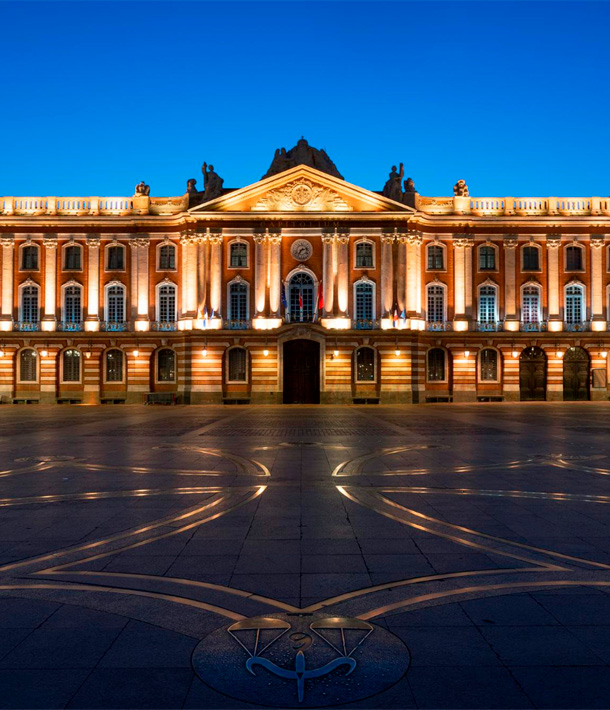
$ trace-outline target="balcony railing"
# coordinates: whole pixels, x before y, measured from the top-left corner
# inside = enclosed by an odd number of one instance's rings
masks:
[[[570,332],[585,332],[591,330],[590,322],[569,323],[565,322],[564,325],[564,330]]]
[[[543,332],[547,330],[547,321],[539,321],[537,322],[520,322],[520,330],[524,332]]]
[[[228,319],[224,321],[223,326],[225,329],[236,330],[244,330],[251,329],[251,320],[233,319]]]
[[[101,330],[109,332],[120,332],[128,330],[128,322],[109,321],[105,321],[101,323]]]
[[[177,323],[174,321],[155,321],[151,323],[151,329],[155,331],[173,331],[177,330]]]
[[[352,321],[352,328],[359,330],[367,330],[378,329],[380,326],[380,321],[373,319],[357,319]]]
[[[447,322],[443,321],[439,322],[432,322],[428,321],[430,322],[426,322],[426,330],[433,331],[443,332],[444,331],[452,331],[452,323],[447,321]]]
[[[475,330],[485,332],[497,332],[503,330],[503,325],[501,321],[487,322],[483,322],[477,321],[475,325]]]
[[[14,330],[25,332],[31,332],[40,330],[40,322],[29,322],[21,321],[14,323]]]
[[[57,329],[63,331],[83,331],[83,322],[70,322],[62,321],[57,323]]]

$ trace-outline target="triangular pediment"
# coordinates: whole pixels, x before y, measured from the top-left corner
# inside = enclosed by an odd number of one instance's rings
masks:
[[[253,212],[257,213],[298,212],[413,212],[413,209],[375,193],[305,165],[300,165],[246,187],[238,189],[191,209],[192,213],[211,212]]]

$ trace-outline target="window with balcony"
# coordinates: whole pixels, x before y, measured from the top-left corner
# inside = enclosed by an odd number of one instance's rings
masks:
[[[496,286],[486,285],[480,287],[479,292],[478,317],[478,322],[483,325],[489,325],[497,323],[497,290]]]
[[[248,301],[249,291],[248,286],[244,281],[229,283],[228,313],[229,327],[247,327],[248,313]]]
[[[164,324],[173,324],[176,320],[176,288],[174,284],[161,284],[157,289],[157,322]]]
[[[37,329],[39,320],[39,288],[35,285],[22,286],[21,293],[20,324],[23,326],[31,326],[32,329]]]
[[[107,329],[116,329],[124,324],[126,319],[125,310],[125,289],[123,285],[119,284],[112,284],[106,287],[106,319]]]
[[[580,325],[584,322],[585,318],[584,287],[579,285],[569,285],[565,291],[565,321],[568,326],[576,326]]]
[[[427,322],[431,324],[440,324],[444,323],[446,319],[445,312],[445,288],[439,284],[431,284],[427,286]]]
[[[78,327],[82,322],[82,287],[75,285],[64,287],[64,297],[63,320],[64,325],[69,327],[71,326]]]
[[[538,324],[540,321],[540,287],[529,285],[522,288],[522,307],[521,320],[524,325]]]
[[[355,315],[357,323],[362,327],[366,327],[369,323],[371,328],[374,317],[374,284],[369,281],[359,281],[354,285],[355,293]]]

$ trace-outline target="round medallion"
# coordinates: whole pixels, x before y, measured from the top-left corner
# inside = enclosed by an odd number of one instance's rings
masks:
[[[313,252],[313,248],[311,243],[304,239],[298,239],[291,245],[291,253],[294,258],[299,261],[304,261],[308,260],[311,256]]]
[[[291,196],[293,202],[299,205],[305,205],[312,199],[313,193],[312,189],[307,185],[302,183],[297,185],[292,189]]]
[[[232,698],[262,706],[312,708],[350,703],[378,694],[397,682],[407,670],[410,658],[408,650],[400,639],[383,628],[359,619],[303,612],[299,613],[281,613],[245,619],[216,630],[200,642],[193,652],[192,662],[195,672],[207,685]]]

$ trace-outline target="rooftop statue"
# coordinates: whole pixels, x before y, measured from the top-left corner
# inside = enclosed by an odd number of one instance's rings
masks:
[[[469,197],[469,192],[468,187],[464,179],[460,179],[454,186],[453,191],[454,189],[454,196],[465,197]]]
[[[139,196],[150,196],[150,186],[141,181],[140,183],[135,186],[134,197]]]
[[[187,193],[190,194],[198,194],[198,191],[196,187],[197,181],[196,179],[192,178],[188,180],[187,181]]]
[[[399,171],[398,173],[395,165],[392,166],[388,181],[385,184],[382,192],[383,196],[398,202],[402,202],[402,194],[401,181],[404,175],[404,170],[403,163],[400,163]]]
[[[285,148],[277,149],[270,167],[262,179],[275,175],[298,165],[305,165],[309,166],[338,178],[343,179],[343,177],[325,151],[317,149],[309,145],[307,141],[302,137],[294,147],[287,151]]]
[[[402,202],[407,206],[415,208],[416,196],[419,194],[415,187],[413,179],[409,177],[404,182],[404,192],[402,196]]]
[[[218,176],[218,174],[214,172],[214,166],[210,165],[208,170],[207,163],[204,162],[202,166],[202,172],[204,180],[204,192],[202,202],[206,202],[221,196],[224,180]]]

